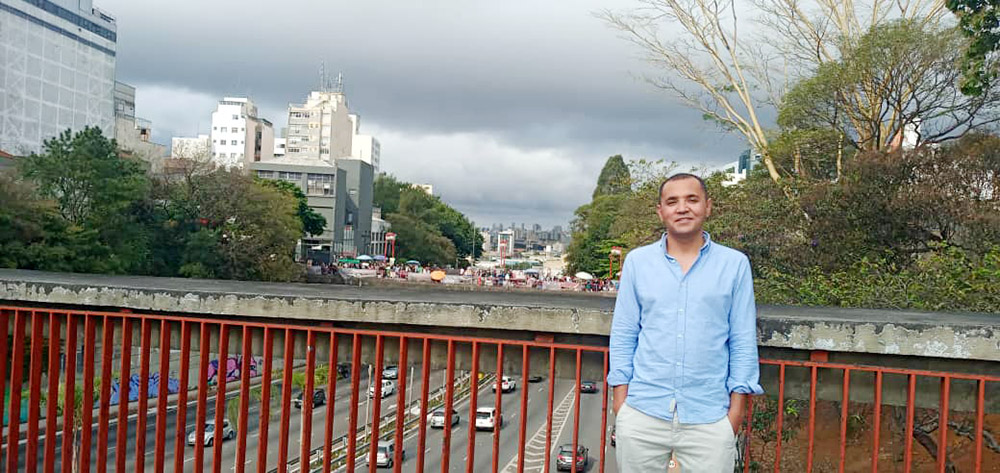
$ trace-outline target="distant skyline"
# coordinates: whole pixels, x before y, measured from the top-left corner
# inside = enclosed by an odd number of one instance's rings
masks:
[[[433,184],[436,195],[477,222],[527,221],[567,227],[576,207],[589,201],[605,158],[620,153],[627,159],[663,159],[687,166],[712,166],[735,160],[746,145],[740,137],[722,132],[693,112],[635,77],[649,71],[637,52],[593,15],[602,8],[625,9],[638,4],[625,0],[558,2],[464,2],[441,0],[429,4],[379,1],[353,3],[294,0],[278,3],[253,0],[134,2],[123,0],[95,0],[95,4],[118,18],[117,78],[137,87],[137,115],[153,121],[155,141],[168,144],[172,136],[192,136],[209,131],[211,111],[223,96],[248,95],[259,104],[261,114],[279,129],[286,124],[288,103],[300,102],[318,85],[321,62],[330,76],[342,73],[351,109],[361,115],[363,131],[381,140],[383,170],[405,181]]]

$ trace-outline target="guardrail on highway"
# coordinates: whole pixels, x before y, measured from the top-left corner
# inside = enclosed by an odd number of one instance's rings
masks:
[[[611,472],[608,386],[597,380],[595,396],[582,397],[584,373],[607,373],[607,346],[302,325],[239,319],[14,307],[0,309],[0,356],[0,392],[11,392],[0,413],[10,419],[20,419],[22,389],[27,386],[27,423],[12,422],[2,431],[3,469],[13,471],[103,471],[112,464],[116,471],[163,471],[171,461],[178,472],[194,461],[194,470],[286,472],[302,458],[323,473],[342,468],[353,473],[367,457],[369,471],[375,471],[376,449],[367,448],[370,439],[389,439],[401,447],[406,437],[416,436],[416,456],[407,459],[420,472],[430,460],[448,472],[453,453],[463,451],[466,471],[549,471],[556,445],[589,447],[586,471]],[[739,468],[743,471],[876,471],[889,468],[905,471],[996,471],[1000,456],[996,433],[1000,427],[1000,376],[828,362],[823,352],[814,352],[811,360],[762,360],[762,381],[769,393],[752,400],[747,422],[741,427]],[[205,439],[209,402],[214,402],[214,426],[224,425],[227,403],[235,403],[235,434],[221,427],[210,434],[211,444],[187,447],[188,389],[149,410],[153,438],[147,439],[147,415],[125,423],[129,410],[128,385],[122,385],[122,408],[112,413],[108,382],[114,370],[127,380],[134,361],[118,354],[131,352],[132,345],[139,345],[139,379],[147,379],[154,369],[162,377],[178,372],[181,386],[193,385],[195,438]],[[210,359],[226,359],[232,350],[246,360],[259,355],[263,362],[260,392],[250,390],[249,362],[243,363],[237,397],[211,396],[205,377]],[[512,430],[493,424],[489,455],[476,449],[475,421],[480,392],[461,380],[465,374],[499,389],[490,402],[499,417],[505,409],[515,412]],[[396,394],[395,411],[386,415],[380,388],[371,399],[371,418],[380,420],[369,427],[361,411],[361,366],[373,364],[372,386],[382,386],[384,367],[398,365],[397,393],[416,391],[413,396]],[[468,388],[469,410],[468,435],[447,427],[440,434],[440,449],[428,449],[427,413],[440,404],[448,427],[454,409]],[[336,375],[317,380],[317,369],[325,365],[332,375],[343,360],[351,367],[346,406],[338,406]],[[329,402],[321,426],[313,427],[313,393],[324,383]],[[302,414],[292,410],[294,369],[304,365]],[[260,411],[256,436],[264,446],[277,445],[276,455],[251,444],[249,407]],[[180,347],[180,359],[161,358],[151,367],[150,351]],[[290,451],[292,420],[302,427],[298,452]],[[140,383],[138,413],[149,407],[148,383]],[[521,391],[503,395],[503,376],[513,376]],[[431,369],[444,366],[440,389],[431,385]],[[79,386],[82,405],[98,404],[99,410],[59,408],[75,405]],[[393,471],[403,469],[402,447],[394,450]],[[57,431],[56,417],[62,417],[62,438],[38,433]],[[397,415],[419,408],[419,415],[400,423]],[[540,394],[541,401],[528,416],[528,403]],[[313,430],[323,435],[320,447],[313,446]],[[226,393],[227,379],[220,378],[218,390]],[[169,399],[161,382],[158,399]],[[562,400],[557,410],[553,402],[558,391]],[[542,379],[530,389],[524,381]],[[119,418],[110,435],[112,414]],[[223,445],[227,435],[235,435],[234,442]],[[176,427],[168,428],[168,409]],[[82,379],[75,378],[82,362]]]

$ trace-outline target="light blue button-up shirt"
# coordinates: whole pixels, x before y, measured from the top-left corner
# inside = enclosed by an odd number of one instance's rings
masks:
[[[648,415],[672,421],[674,407],[681,423],[700,424],[716,422],[729,413],[730,393],[761,394],[756,333],[756,316],[751,269],[748,258],[741,252],[711,241],[709,233],[705,232],[703,245],[696,260],[687,273],[683,273],[680,264],[666,252],[666,235],[658,242],[632,250],[624,261],[611,329],[608,384],[612,386],[628,384],[628,406]]]

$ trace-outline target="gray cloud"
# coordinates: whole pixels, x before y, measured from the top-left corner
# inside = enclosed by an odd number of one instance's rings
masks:
[[[154,120],[155,137],[161,141],[206,129],[214,101],[226,94],[250,94],[275,124],[281,127],[288,102],[300,102],[318,82],[319,62],[325,61],[328,73],[344,72],[351,107],[362,115],[362,128],[377,130],[383,146],[385,168],[402,178],[432,182],[446,200],[487,220],[513,214],[556,222],[568,222],[574,207],[587,200],[603,160],[611,154],[717,164],[733,159],[744,146],[739,138],[722,134],[695,114],[631,77],[645,68],[633,49],[591,14],[598,9],[630,7],[628,0],[556,2],[463,2],[442,0],[425,2],[227,1],[132,2],[125,0],[98,0],[97,5],[117,15],[119,28],[118,78],[138,86],[138,112]],[[490,142],[492,159],[510,161],[479,178],[484,169],[476,164],[476,142]],[[553,174],[540,176],[537,183],[520,172],[524,166]],[[462,180],[480,182],[475,188],[457,186]],[[555,160],[560,166],[536,166],[545,159]],[[532,156],[535,162],[523,163],[518,156]],[[497,188],[509,195],[496,199]],[[419,144],[433,143],[436,149]]]

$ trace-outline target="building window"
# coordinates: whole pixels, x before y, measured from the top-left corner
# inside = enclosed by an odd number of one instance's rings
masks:
[[[230,158],[237,158],[236,153],[230,153]]]
[[[278,171],[277,175],[279,179],[291,182],[298,183],[301,179],[301,172],[292,172]]]
[[[264,179],[273,179],[274,175],[272,171],[257,170],[257,177]]]
[[[220,131],[223,132],[227,132],[228,130],[228,128],[226,127],[222,127]]]
[[[237,141],[235,140],[231,140],[231,145],[237,145]]]
[[[292,147],[288,148],[287,147],[287,152],[290,153],[298,153],[300,152],[300,148]]]
[[[233,120],[237,120],[239,119],[239,115],[235,114],[231,116]]]
[[[307,176],[307,186],[306,193],[309,195],[315,195],[330,196],[334,195],[334,175],[328,174],[321,174],[309,173]]]
[[[213,130],[218,130],[218,127],[213,127]]]

